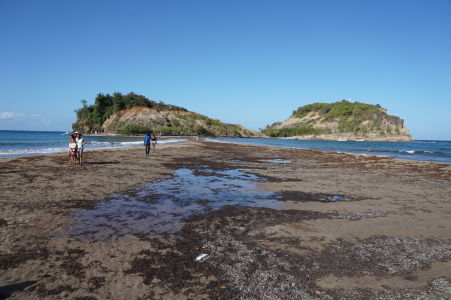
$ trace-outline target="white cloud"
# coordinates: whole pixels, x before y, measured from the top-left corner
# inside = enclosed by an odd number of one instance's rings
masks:
[[[52,122],[38,114],[31,114],[12,112],[0,112],[0,130],[50,130],[51,128]]]
[[[0,112],[0,120],[14,119],[23,118],[39,118],[40,116],[41,115],[35,114],[30,114],[11,112]]]
[[[26,116],[26,114],[21,113],[9,112],[0,112],[0,120],[10,119],[21,118],[27,117]]]

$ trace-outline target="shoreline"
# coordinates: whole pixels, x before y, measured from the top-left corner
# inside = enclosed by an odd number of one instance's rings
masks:
[[[386,155],[379,155],[361,154],[348,152],[338,151],[332,151],[320,149],[310,149],[293,147],[285,146],[273,146],[253,144],[227,142],[223,141],[209,141],[207,142],[224,144],[239,145],[259,147],[263,147],[283,149],[296,149],[306,151],[316,151],[326,153],[331,153],[344,154],[359,157],[367,157],[371,158],[373,157],[390,159],[403,161],[410,162],[416,162],[429,163],[438,164],[451,165],[451,163],[426,160],[421,160],[405,158],[394,157]]]
[[[67,153],[68,149],[63,149],[65,150],[60,150],[56,152],[44,153],[35,153],[21,154],[17,154],[16,153],[14,157],[1,157],[0,155],[0,161],[3,159],[13,159],[27,157],[43,156],[50,155],[56,155],[64,153]],[[113,147],[115,146],[100,148],[90,148],[88,142],[88,146],[85,146],[84,152],[99,151],[113,150],[122,149],[127,149],[137,147],[141,147],[144,145],[134,145],[136,146],[130,145],[131,146]],[[159,144],[160,148],[162,145],[171,144],[176,144],[189,142],[191,141],[190,139],[186,139],[179,141],[169,143],[161,142],[162,141],[167,140],[165,139],[161,139]],[[171,140],[172,137],[167,138]]]
[[[451,287],[451,235],[449,228],[451,168],[444,164],[376,157],[366,157],[315,150],[190,141],[186,143],[159,145],[155,154],[145,158],[143,148],[135,147],[88,152],[86,165],[82,167],[67,165],[67,155],[57,154],[19,158],[0,162],[3,187],[0,196],[0,233],[3,238],[0,244],[0,295],[6,291],[5,287],[25,282],[30,284],[11,293],[11,299],[82,297],[126,299],[149,298],[291,298],[316,299],[318,294],[333,298],[411,298],[415,295],[430,298],[446,297],[446,289]],[[108,197],[115,193],[117,203],[156,187],[144,203],[155,205],[155,198],[170,193],[182,201],[204,194],[224,200],[221,190],[234,191],[240,181],[245,191],[232,195],[238,196],[252,193],[278,201],[276,207],[262,205],[266,200],[242,206],[212,207],[209,201],[198,203],[207,211],[187,216],[176,233],[160,234],[133,226],[139,219],[115,214],[128,206],[98,213],[109,213],[98,225],[92,225],[72,236],[64,233],[83,218],[113,202]],[[108,237],[85,240],[90,231],[98,231]],[[150,221],[159,219],[157,215],[147,215],[143,212],[136,215]],[[200,263],[194,260],[201,253],[209,253],[208,259]],[[140,230],[119,235],[114,228]],[[179,170],[191,170],[190,177],[180,177]],[[177,203],[155,208],[164,212]],[[333,201],[333,195],[340,195],[341,201]],[[174,222],[176,215],[164,221]]]
[[[172,143],[169,143],[169,145],[189,143],[194,142],[217,143],[222,144],[237,145],[267,148],[286,149],[296,149],[304,151],[315,151],[323,153],[330,153],[343,154],[350,155],[356,157],[366,157],[371,158],[375,157],[380,158],[384,158],[408,162],[419,162],[424,163],[439,164],[451,166],[451,163],[435,161],[404,158],[394,157],[386,155],[377,155],[363,154],[340,151],[334,151],[319,149],[310,149],[293,147],[285,146],[262,145],[254,144],[238,143],[223,141],[209,141],[197,140],[194,136],[190,138],[186,137],[189,141],[184,141]],[[60,151],[62,152],[57,152],[45,154],[39,154],[23,156],[13,157],[8,158],[6,157],[0,157],[0,162],[5,161],[21,158],[43,156],[60,155],[68,151]],[[85,154],[93,151],[112,151],[124,149],[137,149],[143,146],[130,146],[128,147],[107,148],[95,149],[85,149]],[[160,147],[168,144],[158,144],[159,148]],[[176,136],[168,136],[168,138],[176,138]],[[283,140],[285,138],[279,138]]]

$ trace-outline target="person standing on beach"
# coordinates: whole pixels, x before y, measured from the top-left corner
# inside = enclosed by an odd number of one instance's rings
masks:
[[[77,159],[77,144],[75,140],[75,135],[71,135],[71,137],[69,143],[70,162],[70,164],[75,164]]]
[[[144,143],[146,156],[148,156],[150,151],[151,137],[149,132],[147,132],[144,137]]]
[[[154,154],[156,151],[157,137],[156,138],[155,134],[152,133],[151,140],[152,147]]]
[[[83,163],[83,155],[84,145],[87,144],[86,140],[83,139],[81,134],[79,132],[78,135],[76,139],[77,144],[78,156],[79,164],[82,165]]]

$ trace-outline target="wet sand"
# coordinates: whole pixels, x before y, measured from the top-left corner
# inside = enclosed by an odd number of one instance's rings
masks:
[[[65,154],[0,160],[0,298],[25,299],[327,299],[451,299],[451,165],[313,151],[212,143],[189,142],[175,145],[159,145],[157,153],[146,158],[141,148],[86,152],[87,163],[82,167],[68,165]],[[201,252],[209,255],[205,261],[198,263],[195,259]]]

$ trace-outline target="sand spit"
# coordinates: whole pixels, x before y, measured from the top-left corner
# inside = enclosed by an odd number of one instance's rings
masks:
[[[451,233],[449,219],[451,212],[451,169],[449,165],[315,151],[210,143],[189,142],[184,144],[162,145],[156,154],[146,158],[140,148],[87,152],[87,164],[82,167],[69,166],[63,154],[4,160],[0,161],[0,299],[328,299],[451,299]],[[203,262],[194,261],[200,253],[209,254]],[[152,221],[159,229],[144,226]],[[124,212],[116,215],[115,206]],[[106,221],[90,223],[97,218]]]

